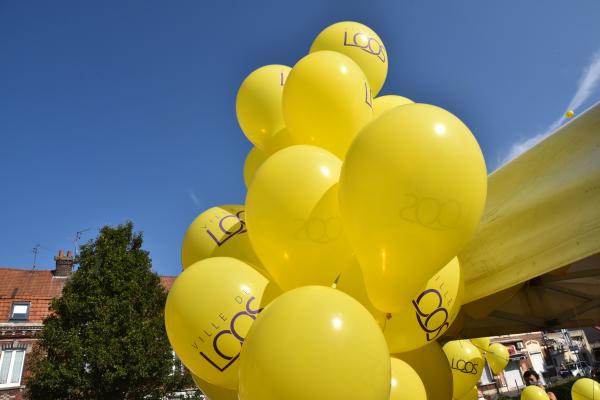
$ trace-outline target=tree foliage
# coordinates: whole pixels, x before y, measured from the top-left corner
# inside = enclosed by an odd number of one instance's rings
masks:
[[[62,297],[54,300],[51,305],[52,314],[45,320],[38,344],[30,360],[32,373],[26,385],[30,399],[159,399],[180,387],[194,387],[189,375],[174,358],[164,328],[164,309],[166,294],[158,276],[151,271],[151,262],[148,252],[142,249],[142,234],[134,232],[132,222],[115,227],[104,227],[97,238],[82,246],[78,261],[80,266],[65,285]]]

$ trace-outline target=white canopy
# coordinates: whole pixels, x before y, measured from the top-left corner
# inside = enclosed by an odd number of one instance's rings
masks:
[[[459,336],[471,337],[600,324],[600,102],[559,129],[543,141],[489,176],[488,197],[483,219],[473,239],[459,255],[465,278],[465,290],[468,304],[464,306],[463,323]]]

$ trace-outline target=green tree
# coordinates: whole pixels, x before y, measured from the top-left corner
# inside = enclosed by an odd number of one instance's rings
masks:
[[[51,305],[52,314],[45,320],[39,343],[30,360],[32,373],[26,385],[30,399],[159,399],[170,393],[183,387],[194,387],[189,375],[173,357],[164,326],[164,309],[166,294],[157,275],[151,271],[151,262],[148,252],[142,249],[142,234],[134,232],[131,222],[124,225],[102,228],[98,237],[81,247],[78,269],[65,285],[62,297],[53,301]]]

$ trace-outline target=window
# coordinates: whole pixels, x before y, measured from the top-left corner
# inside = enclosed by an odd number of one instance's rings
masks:
[[[523,350],[524,348],[523,343],[521,342],[517,342],[516,344],[516,348],[519,350]]]
[[[11,312],[10,319],[13,320],[27,320],[28,318],[29,309],[30,303],[28,302],[13,302]]]
[[[19,349],[10,349],[8,350],[2,350],[0,357],[0,388],[12,387],[20,385],[25,355],[25,350]]]

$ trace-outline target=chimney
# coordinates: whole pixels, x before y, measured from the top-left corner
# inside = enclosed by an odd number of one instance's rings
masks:
[[[69,250],[65,256],[63,250],[59,250],[58,256],[53,257],[56,263],[56,267],[54,272],[54,276],[59,277],[68,277],[71,275],[74,263],[74,258],[72,252]]]

